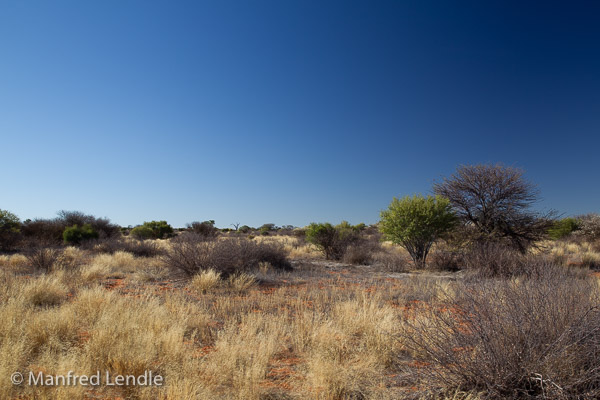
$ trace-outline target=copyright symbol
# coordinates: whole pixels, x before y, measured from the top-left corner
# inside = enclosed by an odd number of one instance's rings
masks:
[[[22,384],[24,379],[23,375],[19,372],[16,372],[11,375],[11,381],[13,385],[18,385]]]

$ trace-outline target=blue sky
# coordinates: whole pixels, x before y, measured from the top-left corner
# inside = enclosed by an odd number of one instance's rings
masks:
[[[147,220],[164,219],[178,227],[195,220],[214,219],[221,228],[235,222],[256,226],[269,222],[302,226],[314,221],[377,222],[379,213],[396,196],[430,192],[432,182],[452,173],[459,164],[499,162],[525,169],[529,179],[539,185],[543,198],[540,209],[555,209],[566,215],[599,211],[600,79],[600,6],[593,2],[429,1],[104,1],[0,1],[0,131],[2,184],[0,206],[23,218],[52,217],[63,208],[107,217],[122,225],[135,225]]]

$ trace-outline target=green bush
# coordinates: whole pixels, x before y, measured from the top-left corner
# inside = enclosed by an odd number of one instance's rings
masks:
[[[173,230],[172,226],[165,221],[152,221],[148,222],[144,222],[144,224],[136,227],[131,230],[130,235],[137,238],[142,239],[158,239],[167,238],[173,235]]]
[[[63,232],[63,239],[65,244],[78,245],[87,240],[93,239],[97,239],[99,236],[98,232],[94,230],[90,224],[86,224],[82,226],[75,225],[66,228]]]
[[[8,211],[4,210],[0,210],[0,250],[10,250],[13,246],[18,240],[20,235],[20,231],[21,223],[18,217],[14,214]]]
[[[339,260],[343,257],[349,245],[354,243],[359,240],[360,225],[353,226],[346,221],[344,221],[335,227],[329,223],[311,223],[306,229],[306,240],[315,245],[324,252],[327,259]]]
[[[548,229],[548,234],[551,239],[557,240],[563,238],[567,236],[571,233],[578,229],[579,225],[577,220],[573,218],[565,218],[554,222],[552,227]]]
[[[456,223],[456,217],[451,209],[449,200],[440,196],[426,196],[416,195],[412,197],[408,196],[401,199],[394,198],[388,209],[381,212],[380,230],[389,240],[406,248],[417,267],[424,268],[427,255],[433,243],[442,235],[454,227]]]

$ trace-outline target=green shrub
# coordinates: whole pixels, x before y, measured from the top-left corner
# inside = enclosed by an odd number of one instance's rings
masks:
[[[557,240],[563,238],[567,236],[571,233],[578,229],[579,225],[577,220],[573,218],[565,218],[554,222],[553,226],[548,229],[548,234],[551,239]]]
[[[394,198],[388,209],[381,212],[380,230],[389,240],[406,248],[417,267],[424,268],[427,255],[433,243],[442,235],[454,227],[456,223],[456,216],[451,210],[449,200],[441,196],[426,196],[416,195],[411,197],[407,196],[401,199]]]
[[[338,226],[334,226],[329,223],[311,223],[306,229],[306,240],[315,245],[324,252],[327,259],[339,260],[343,257],[349,245],[353,244],[359,240],[359,232],[360,228],[353,226],[346,221],[341,222]]]
[[[14,214],[8,211],[4,210],[0,210],[0,250],[10,250],[15,244],[18,240],[20,235],[20,228],[21,224],[19,218]]]
[[[149,227],[141,225],[136,227],[135,227],[130,231],[129,235],[138,239],[150,239],[154,238],[154,233]]]
[[[142,239],[159,239],[166,238],[172,236],[173,232],[173,228],[165,221],[152,221],[148,222],[144,222],[144,224],[136,227],[131,230],[130,235],[137,238]]]
[[[79,245],[84,241],[92,239],[97,239],[99,236],[98,232],[94,230],[90,224],[86,224],[82,226],[74,225],[70,227],[65,228],[63,232],[63,239],[65,244],[75,245]]]

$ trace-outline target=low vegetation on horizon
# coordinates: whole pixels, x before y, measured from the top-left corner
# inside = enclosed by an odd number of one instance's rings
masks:
[[[55,219],[21,220],[10,211],[0,210],[0,398],[13,399],[391,399],[591,399],[600,398],[600,214],[562,218],[533,210],[540,194],[519,169],[498,165],[460,166],[454,174],[433,185],[432,194],[393,198],[375,225],[317,222],[302,228],[269,224],[256,228],[234,223],[230,229],[217,229],[214,221],[192,222],[184,228],[174,228],[166,221],[149,221],[135,227],[122,228],[106,219],[71,211],[61,211]],[[105,373],[137,376],[149,371],[164,378],[164,386],[14,385],[11,374],[67,375],[71,371],[78,375]]]

